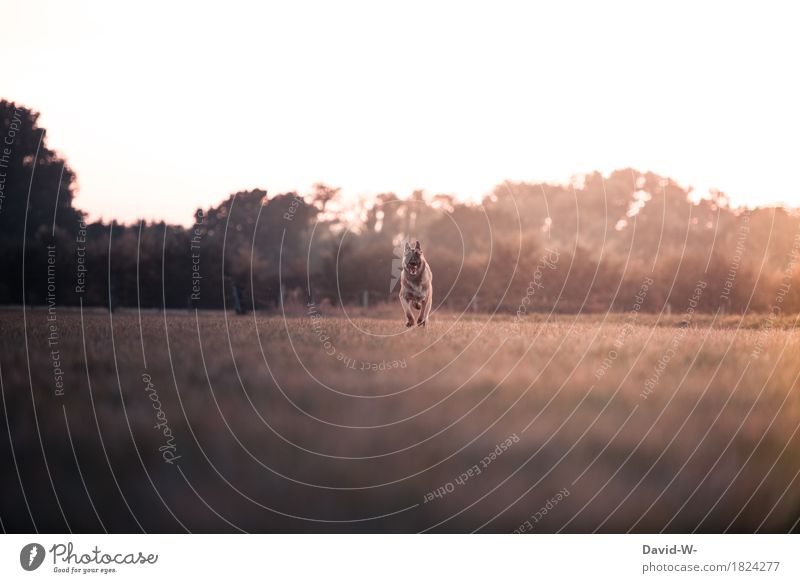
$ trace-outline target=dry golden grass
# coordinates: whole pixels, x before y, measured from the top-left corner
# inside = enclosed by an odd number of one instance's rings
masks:
[[[631,328],[624,316],[532,316],[517,324],[512,317],[437,315],[426,329],[404,329],[400,316],[369,318],[363,310],[322,314],[317,320],[297,308],[290,317],[187,312],[143,313],[140,321],[136,311],[83,313],[62,309],[57,316],[66,395],[55,396],[45,311],[28,311],[26,334],[20,310],[0,312],[3,393],[20,479],[7,441],[3,441],[4,477],[0,516],[11,530],[32,530],[31,520],[21,495],[20,480],[39,530],[74,530],[159,531],[420,531],[631,531],[788,531],[800,516],[799,446],[800,398],[798,391],[800,336],[788,317],[775,322],[770,332],[761,332],[763,317],[698,318],[686,329],[678,325],[681,318],[641,315]],[[147,372],[175,438],[176,464],[164,463],[158,448],[165,442],[141,376]],[[645,400],[641,394],[670,345],[676,348]],[[511,436],[517,436],[499,455],[490,453]],[[455,481],[477,465],[480,472]],[[565,488],[569,495],[548,503]],[[444,487],[443,497],[429,494]]]

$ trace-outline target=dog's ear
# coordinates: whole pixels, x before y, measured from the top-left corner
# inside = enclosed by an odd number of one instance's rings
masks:
[[[411,249],[411,247],[408,241],[409,240],[406,240],[404,246],[404,248],[406,251]]]
[[[415,244],[415,249],[417,250],[421,250],[420,242],[417,240]]]

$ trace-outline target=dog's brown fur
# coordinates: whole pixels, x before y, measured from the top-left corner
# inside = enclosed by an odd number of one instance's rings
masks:
[[[400,280],[401,286],[399,297],[406,317],[406,327],[414,326],[415,318],[413,310],[420,310],[416,322],[418,326],[425,326],[431,310],[433,289],[432,282],[432,272],[422,252],[419,241],[418,240],[412,248],[407,241],[404,248],[403,267]]]

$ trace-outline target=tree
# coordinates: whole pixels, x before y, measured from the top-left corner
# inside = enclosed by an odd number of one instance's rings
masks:
[[[0,236],[6,243],[21,242],[24,231],[29,239],[42,236],[42,226],[45,233],[52,233],[55,217],[55,228],[74,233],[82,214],[73,207],[75,175],[63,158],[47,147],[45,129],[38,126],[39,113],[4,100],[0,100],[0,182],[2,186],[0,204]],[[24,227],[27,208],[27,229]]]
[[[0,302],[22,302],[23,283],[27,298],[41,301],[46,287],[46,277],[47,245],[55,245],[57,257],[68,258],[82,214],[73,207],[75,175],[63,158],[47,147],[45,130],[38,125],[39,114],[10,101],[0,100],[0,242],[3,252],[0,260],[4,283],[0,285]],[[65,261],[58,261],[55,266],[59,275],[66,275],[69,264]]]

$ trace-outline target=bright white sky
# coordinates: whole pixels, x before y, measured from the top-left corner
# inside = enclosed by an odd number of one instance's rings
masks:
[[[797,176],[800,131],[799,18],[791,3],[757,2],[735,8],[731,2],[548,2],[537,8],[530,3],[408,2],[337,2],[215,3],[131,2],[64,2],[0,0],[0,96],[41,111],[50,146],[65,155],[80,178],[77,204],[95,218],[162,218],[187,224],[195,207],[215,204],[236,190],[263,187],[273,193],[295,189],[305,193],[316,180],[340,187],[351,196],[393,191],[404,197],[417,188],[475,198],[505,179],[567,181],[573,174],[632,166],[665,174],[701,190],[717,186],[740,204],[800,203],[800,183]]]

